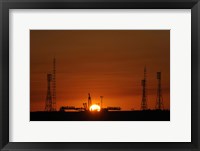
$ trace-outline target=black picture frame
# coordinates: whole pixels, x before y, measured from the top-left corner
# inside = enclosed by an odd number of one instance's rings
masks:
[[[200,36],[200,5],[199,0],[0,0],[0,69],[0,149],[5,151],[10,150],[14,151],[15,150],[138,150],[142,151],[149,150],[181,151],[183,150],[200,151],[200,128],[200,112],[197,110],[200,110],[199,96],[198,92],[200,84],[199,75],[200,71],[199,67],[200,61],[199,62]],[[191,76],[192,77],[191,81],[192,87],[191,86],[192,99],[191,97],[192,103],[192,121],[191,125],[192,127],[191,135],[192,137],[191,142],[165,142],[167,143],[151,142],[146,143],[144,142],[137,143],[125,142],[95,142],[93,143],[89,142],[85,143],[81,142],[68,142],[64,143],[58,142],[51,143],[43,142],[45,143],[13,142],[9,142],[9,9],[191,9],[191,42],[192,58],[191,67],[192,71]]]

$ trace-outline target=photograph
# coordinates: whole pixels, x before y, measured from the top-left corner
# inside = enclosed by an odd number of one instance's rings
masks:
[[[170,121],[170,30],[109,30],[30,30],[30,121]]]
[[[40,151],[75,150],[84,151],[88,150],[149,151],[155,150],[168,151],[192,150],[200,151],[200,131],[199,127],[200,119],[199,87],[200,61],[199,51],[200,47],[200,0],[184,0],[172,1],[142,0],[138,1],[132,0],[125,1],[121,0],[76,1],[64,0],[0,0],[0,31],[1,35],[0,64],[0,81],[1,85],[0,112],[0,150],[35,150]]]

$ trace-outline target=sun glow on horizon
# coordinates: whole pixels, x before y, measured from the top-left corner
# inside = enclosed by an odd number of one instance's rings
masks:
[[[91,105],[89,110],[92,111],[98,111],[98,113],[101,109],[102,108],[98,105],[94,104],[92,106]]]

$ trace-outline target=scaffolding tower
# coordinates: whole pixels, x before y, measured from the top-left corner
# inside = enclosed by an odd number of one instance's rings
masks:
[[[144,68],[144,78],[141,82],[143,90],[142,91],[142,97],[141,106],[141,110],[147,110],[148,109],[147,102],[147,87],[146,72],[146,65]]]
[[[47,74],[47,93],[45,105],[45,111],[49,111],[47,112],[52,111],[53,107],[52,109],[52,100],[51,89],[52,75],[53,74]]]
[[[156,108],[158,110],[163,110],[164,109],[163,100],[162,94],[161,81],[161,72],[157,72],[157,76],[158,84],[157,93]]]
[[[52,82],[52,110],[55,111],[56,111],[56,59],[54,56],[53,61],[53,67]]]

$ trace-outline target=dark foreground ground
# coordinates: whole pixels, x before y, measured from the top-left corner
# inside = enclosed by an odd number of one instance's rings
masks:
[[[149,110],[147,111],[111,111],[91,112],[87,111],[79,112],[31,112],[30,115],[30,121],[170,121],[170,111],[163,111]]]

